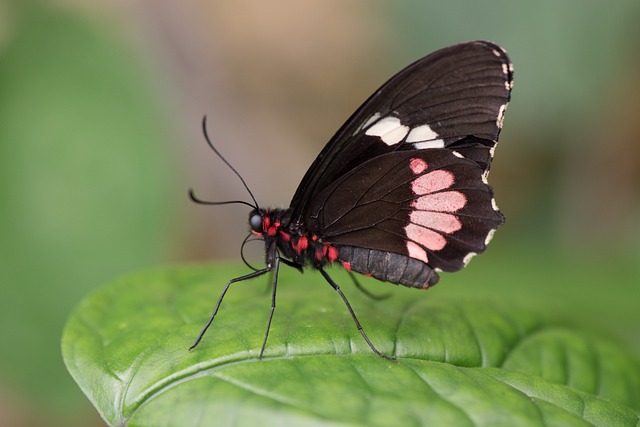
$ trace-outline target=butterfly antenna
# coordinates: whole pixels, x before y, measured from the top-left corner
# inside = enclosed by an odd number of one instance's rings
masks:
[[[243,178],[240,174],[221,154],[212,143],[208,135],[206,123],[206,115],[204,115],[202,123],[203,133],[206,141],[210,147],[219,158],[236,174],[249,194],[254,204],[244,203],[254,208],[254,209],[258,209],[259,206],[253,194]],[[228,202],[222,203],[215,203],[218,204],[227,204]],[[190,190],[190,196],[192,193]],[[193,197],[191,199],[195,201]],[[230,203],[236,203],[235,201]],[[210,202],[206,204],[211,204]]]
[[[245,201],[240,200],[226,201],[222,201],[218,202],[214,201],[208,201],[200,199],[197,197],[192,189],[189,189],[189,198],[194,202],[198,204],[207,205],[216,205],[239,204],[243,204],[257,210],[257,207]]]
[[[256,240],[261,240],[257,238],[253,239],[250,238],[254,236],[252,234],[248,234],[246,238],[244,239],[242,244],[241,247],[241,258],[247,267],[248,267],[254,271],[258,271],[258,269],[257,269],[250,264],[249,264],[244,255],[244,248],[247,243]]]

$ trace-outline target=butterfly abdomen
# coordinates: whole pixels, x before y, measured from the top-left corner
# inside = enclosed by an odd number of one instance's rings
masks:
[[[346,269],[384,281],[411,287],[426,289],[436,284],[440,277],[426,264],[418,260],[402,255],[394,253],[364,248],[349,246],[338,246],[338,260]]]

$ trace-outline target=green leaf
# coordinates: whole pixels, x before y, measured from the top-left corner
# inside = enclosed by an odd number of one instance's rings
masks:
[[[92,294],[74,310],[65,328],[62,345],[65,362],[74,379],[110,425],[148,426],[241,425],[349,425],[353,426],[416,425],[497,426],[638,425],[640,401],[640,369],[631,355],[615,344],[582,331],[559,326],[507,302],[500,303],[428,293],[382,285],[373,292],[391,288],[392,298],[375,302],[348,285],[348,278],[340,269],[331,272],[346,293],[369,336],[382,352],[399,358],[393,363],[374,355],[361,338],[341,300],[317,273],[302,275],[288,268],[281,271],[277,308],[263,360],[257,360],[271,303],[266,281],[256,280],[233,284],[216,319],[201,344],[191,353],[187,349],[205,322],[225,281],[245,272],[239,268],[190,266],[165,268],[123,278]],[[366,281],[365,286],[376,287],[376,281]]]

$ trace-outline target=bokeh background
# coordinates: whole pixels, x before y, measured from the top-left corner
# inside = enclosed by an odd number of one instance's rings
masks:
[[[488,39],[505,46],[515,64],[515,86],[491,177],[508,224],[498,232],[489,252],[458,277],[463,281],[488,270],[495,279],[491,292],[516,294],[524,288],[557,307],[580,305],[573,317],[625,342],[640,355],[640,214],[640,1],[601,2],[596,0],[445,2],[411,0],[225,1],[178,2],[169,0],[1,0],[0,15],[0,426],[97,426],[103,424],[64,369],[58,343],[67,315],[85,294],[120,275],[159,264],[237,258],[246,227],[246,209],[237,206],[210,208],[189,204],[186,194],[192,186],[202,198],[217,200],[248,198],[235,176],[206,148],[199,125],[205,113],[214,142],[243,175],[262,204],[286,207],[300,179],[327,139],[368,95],[402,66],[440,47],[472,39]]]

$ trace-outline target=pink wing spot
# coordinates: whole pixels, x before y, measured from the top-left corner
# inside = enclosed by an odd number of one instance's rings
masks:
[[[443,249],[446,244],[446,238],[437,232],[415,224],[408,224],[405,228],[405,232],[408,238],[414,242],[407,242],[407,246],[409,249],[409,244],[413,244],[421,250],[425,251],[415,243],[416,242],[432,251],[437,251]],[[412,256],[410,251],[410,256]],[[421,258],[413,257],[419,259]]]
[[[427,169],[427,163],[422,159],[416,158],[414,158],[410,160],[410,165],[411,169],[414,174],[420,174],[425,170]]]
[[[348,271],[351,271],[351,264],[348,262],[342,262],[342,266]]]
[[[434,194],[428,194],[415,199],[410,205],[417,210],[443,212],[456,212],[465,206],[467,201],[466,197],[464,194],[457,191],[448,191]]]
[[[412,190],[414,194],[419,195],[429,194],[446,189],[452,186],[454,182],[454,175],[450,172],[442,170],[437,170],[423,175],[419,177],[412,182]]]
[[[446,213],[416,210],[410,213],[409,218],[412,223],[427,227],[431,229],[450,234],[462,229],[462,225],[458,217],[454,215]]]
[[[425,250],[415,243],[411,241],[407,241],[407,244],[406,244],[409,256],[415,259],[417,259],[426,263],[428,263],[428,260],[427,255]]]

